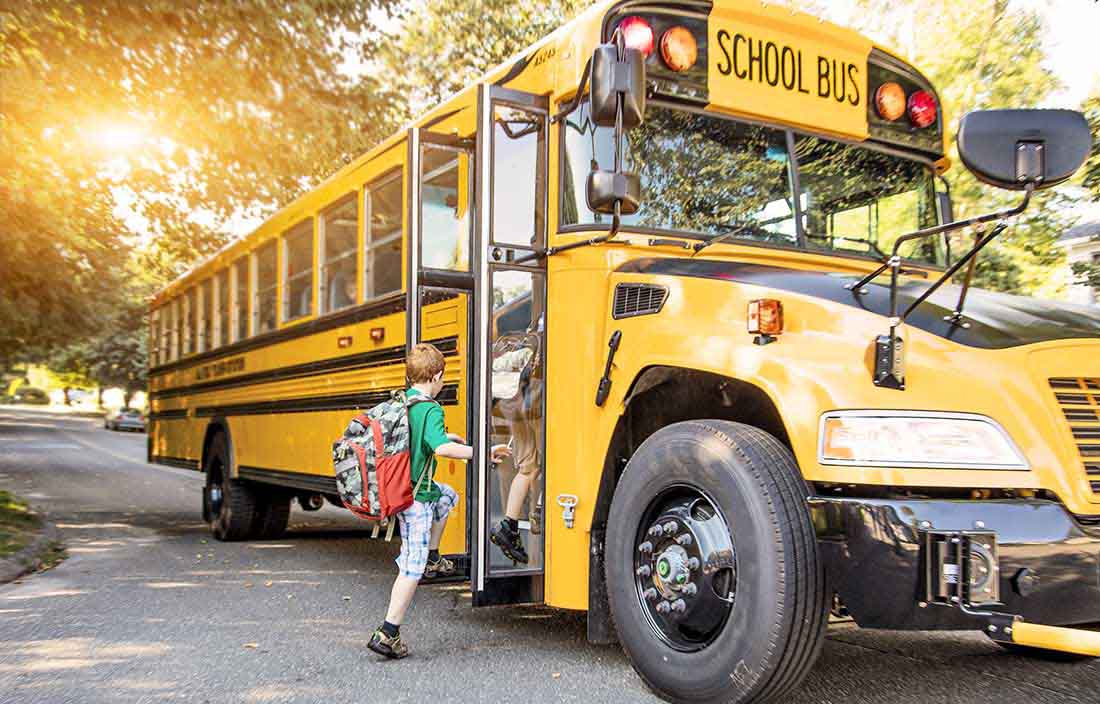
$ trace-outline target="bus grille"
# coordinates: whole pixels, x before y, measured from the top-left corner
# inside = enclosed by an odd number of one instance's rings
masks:
[[[1091,490],[1100,495],[1100,378],[1051,378],[1049,382],[1069,426],[1078,449]]]

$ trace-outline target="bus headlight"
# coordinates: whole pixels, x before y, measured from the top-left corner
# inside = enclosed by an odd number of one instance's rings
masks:
[[[831,411],[822,416],[819,443],[819,461],[826,465],[843,465],[1012,470],[1027,470],[1029,466],[1025,458],[1001,426],[986,416],[962,413],[878,410]]]

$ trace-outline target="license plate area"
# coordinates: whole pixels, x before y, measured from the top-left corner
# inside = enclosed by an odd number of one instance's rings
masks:
[[[1000,574],[998,549],[995,533],[990,531],[946,531],[928,530],[922,532],[922,559],[924,566],[924,601],[929,604],[939,604],[949,606],[980,607],[1000,605]]]

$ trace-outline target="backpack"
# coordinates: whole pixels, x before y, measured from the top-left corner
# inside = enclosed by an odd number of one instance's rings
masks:
[[[388,519],[409,507],[428,472],[423,471],[416,487],[412,487],[410,461],[410,435],[408,408],[417,403],[435,403],[432,399],[418,396],[406,399],[404,392],[395,392],[390,399],[353,418],[342,435],[333,445],[333,462],[338,495],[345,507],[358,517],[376,521],[372,536],[377,537],[379,523],[387,526],[387,541],[392,535],[394,523]]]

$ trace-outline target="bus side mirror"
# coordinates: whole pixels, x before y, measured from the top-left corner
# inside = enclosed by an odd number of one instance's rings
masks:
[[[600,127],[615,127],[620,98],[622,106],[622,129],[630,129],[642,123],[645,109],[645,67],[643,54],[636,49],[624,48],[623,60],[619,60],[619,48],[613,43],[598,45],[591,60],[591,72],[590,109],[593,122]]]
[[[625,47],[620,36],[619,41],[597,46],[591,61],[590,114],[595,125],[615,128],[615,147],[614,168],[610,170],[600,169],[595,163],[586,183],[586,197],[589,209],[594,212],[613,215],[612,234],[619,228],[621,215],[635,213],[639,208],[641,196],[639,175],[623,170],[624,130],[636,127],[643,122],[646,101],[644,57],[640,51]]]
[[[963,163],[978,179],[991,185],[1010,190],[1025,190],[1029,185],[1036,189],[1046,188],[1062,182],[1071,177],[1085,161],[1091,148],[1092,138],[1087,121],[1081,113],[1067,110],[1019,109],[975,111],[964,116],[960,123],[957,139],[958,150]]]

